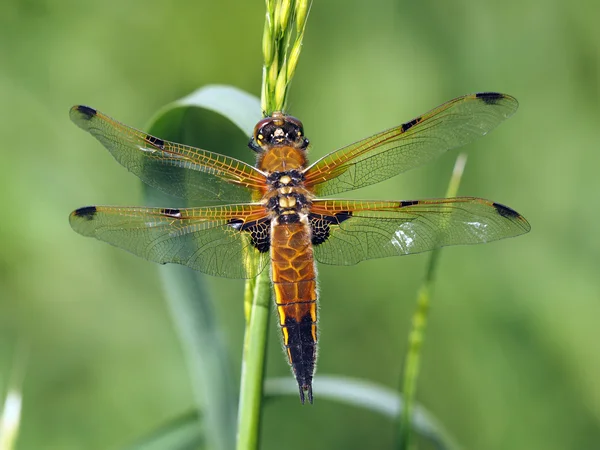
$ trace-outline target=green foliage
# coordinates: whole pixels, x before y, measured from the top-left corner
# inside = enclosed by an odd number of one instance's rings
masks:
[[[519,112],[494,132],[466,149],[471,155],[460,193],[491,198],[523,212],[534,228],[527,236],[483,246],[446,249],[440,260],[417,396],[465,448],[535,450],[594,449],[600,440],[600,361],[597,317],[600,312],[598,278],[600,209],[594,207],[600,187],[597,125],[600,120],[598,80],[599,4],[584,1],[575,8],[533,0],[516,3],[400,3],[383,0],[353,4],[339,0],[315,3],[288,104],[289,111],[302,120],[312,144],[311,161],[347,143],[405,121],[455,96],[484,89],[513,94],[521,104]],[[242,2],[225,9],[222,2],[73,2],[59,3],[3,1],[0,34],[0,90],[5,112],[0,123],[3,161],[0,165],[0,380],[4,389],[14,347],[23,336],[32,344],[24,381],[22,425],[17,449],[121,447],[196,406],[186,360],[164,301],[156,266],[106,245],[77,236],[68,226],[67,213],[84,204],[141,205],[139,181],[118,166],[104,148],[68,121],[68,108],[74,103],[86,103],[141,129],[154,110],[203,86],[218,82],[260,94],[262,3]],[[355,267],[319,267],[321,336],[318,374],[338,373],[396,387],[417,292],[427,255],[364,262]],[[393,424],[374,412],[318,398],[313,406],[301,408],[295,396],[266,402],[263,419],[262,448],[306,449],[307,441],[320,448],[390,448],[395,436]],[[233,373],[234,389],[240,372],[244,323],[242,281],[206,279]],[[362,198],[411,199],[442,196],[455,155],[449,155],[434,163],[355,194]],[[246,136],[240,132],[203,146],[252,162]],[[269,337],[266,374],[291,377],[275,331]],[[184,119],[197,124],[202,119],[191,112]]]

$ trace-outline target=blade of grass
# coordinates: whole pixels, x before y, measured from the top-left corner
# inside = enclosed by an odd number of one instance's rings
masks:
[[[162,450],[166,449],[173,450],[189,450],[203,448],[205,442],[203,430],[198,428],[198,424],[202,419],[199,415],[197,409],[186,413],[167,423],[150,434],[143,437],[130,446],[126,447],[127,450]]]
[[[432,287],[440,250],[436,249],[431,252],[424,281],[419,291],[417,299],[417,306],[412,318],[412,326],[409,336],[409,347],[405,359],[402,390],[404,397],[405,405],[398,424],[398,448],[402,450],[410,449],[411,441],[413,412],[415,400],[417,382],[419,371],[421,350],[425,335],[431,296]],[[456,160],[447,192],[445,197],[456,197],[467,158],[466,154],[460,153]]]
[[[321,398],[373,411],[395,421],[404,410],[404,402],[402,397],[393,389],[368,381],[346,377],[326,375],[318,375],[314,381],[314,392]],[[427,439],[439,450],[452,450],[457,448],[452,439],[437,420],[421,405],[414,404],[414,428],[419,435]],[[270,400],[284,395],[297,396],[297,385],[290,377],[268,378],[265,383],[265,397]]]

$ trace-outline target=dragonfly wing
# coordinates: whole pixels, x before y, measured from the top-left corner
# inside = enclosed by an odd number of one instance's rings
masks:
[[[317,161],[305,170],[305,182],[308,187],[312,187],[317,195],[322,196],[331,195],[359,188],[383,181],[398,174],[426,163],[450,149],[462,146],[486,134],[516,111],[518,103],[512,96],[496,93],[479,93],[456,98],[413,120],[397,127],[382,132],[329,154]]]
[[[70,223],[73,229],[82,235],[96,238],[114,245],[153,262],[182,264],[206,274],[230,278],[249,278],[255,276],[262,271],[268,262],[268,249],[270,233],[270,226],[263,207],[259,205],[223,205],[225,206],[180,209],[133,207],[90,206],[79,209],[70,214]]]
[[[74,106],[70,112],[70,117],[75,124],[91,134],[107,148],[117,161],[148,184],[169,194],[188,199],[195,204],[208,201],[217,203],[232,202],[248,202],[258,200],[255,196],[264,181],[264,175],[253,167],[241,161],[208,151],[163,140],[127,126],[91,108],[84,106]]]
[[[457,198],[390,202],[384,201],[330,200],[317,200],[313,202],[310,219],[312,227],[315,258],[322,263],[340,265],[352,265],[368,259],[419,253],[450,245],[472,244],[483,243],[524,234],[531,229],[527,220],[515,211],[503,205],[478,198],[468,197]]]

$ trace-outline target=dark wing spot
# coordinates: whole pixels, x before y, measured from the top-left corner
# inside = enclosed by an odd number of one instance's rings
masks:
[[[496,210],[501,217],[511,218],[515,218],[520,217],[520,214],[518,213],[514,210],[506,206],[499,203],[494,202],[493,205]]]
[[[165,208],[163,209],[161,209],[161,213],[170,217],[177,218],[181,218],[181,212],[179,209]]]
[[[86,206],[88,207],[83,207],[78,209],[73,212],[74,217],[81,217],[87,220],[92,220],[97,212],[97,208],[94,206]]]
[[[270,220],[266,218],[246,223],[241,219],[234,218],[227,223],[236,230],[250,233],[251,243],[259,252],[264,253],[270,250]]]
[[[89,120],[97,114],[96,110],[90,107],[82,105],[79,105],[74,108],[85,117],[84,118],[84,119]]]
[[[421,117],[419,117],[409,122],[405,123],[401,126],[401,131],[404,132],[405,132],[417,124],[422,120]]]
[[[500,93],[490,92],[486,92],[482,93],[477,93],[475,97],[481,100],[485,103],[489,105],[495,105],[501,100],[505,98],[505,95]]]
[[[419,201],[417,200],[413,201],[401,201],[399,204],[399,208],[415,205],[419,203]]]
[[[311,214],[309,218],[311,227],[312,237],[312,244],[317,245],[323,243],[329,238],[330,232],[330,226],[338,225],[352,217],[352,211],[342,211],[332,216],[327,216],[315,214]]]
[[[150,135],[146,135],[146,141],[159,148],[162,149],[164,148],[164,140],[160,139]]]
[[[350,219],[352,216],[352,212],[350,211],[342,211],[340,212],[335,214],[336,224],[338,224],[338,225],[346,220]]]

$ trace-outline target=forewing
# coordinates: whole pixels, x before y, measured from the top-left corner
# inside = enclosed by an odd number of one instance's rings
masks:
[[[169,194],[188,199],[193,203],[201,204],[209,202],[217,203],[232,202],[246,202],[258,200],[260,187],[264,180],[264,175],[253,167],[241,161],[197,148],[162,140],[125,125],[91,108],[84,106],[74,106],[69,113],[73,122],[91,134],[107,148],[117,161],[148,184]]]
[[[515,112],[518,106],[517,100],[508,95],[496,93],[479,93],[465,96],[452,100],[417,118],[400,126],[382,132],[329,154],[317,161],[305,170],[305,183],[309,188],[313,188],[316,194],[322,196],[331,195],[359,188],[383,181],[398,174],[426,163],[450,149],[464,145],[487,133]]]
[[[73,229],[84,236],[94,237],[154,262],[181,264],[210,275],[231,278],[247,278],[254,277],[263,270],[268,261],[268,252],[258,250],[256,243],[268,243],[270,229],[264,208],[259,205],[226,205],[215,207],[177,209],[158,208],[93,206],[81,208],[70,214],[70,223]]]
[[[530,231],[530,226],[526,219],[515,211],[503,205],[478,198],[468,197],[392,202],[339,200],[318,200],[313,202],[310,219],[313,230],[313,243],[316,235],[323,242],[314,246],[315,257],[321,264],[352,265],[367,259],[418,253],[449,245],[477,244],[520,235]]]

